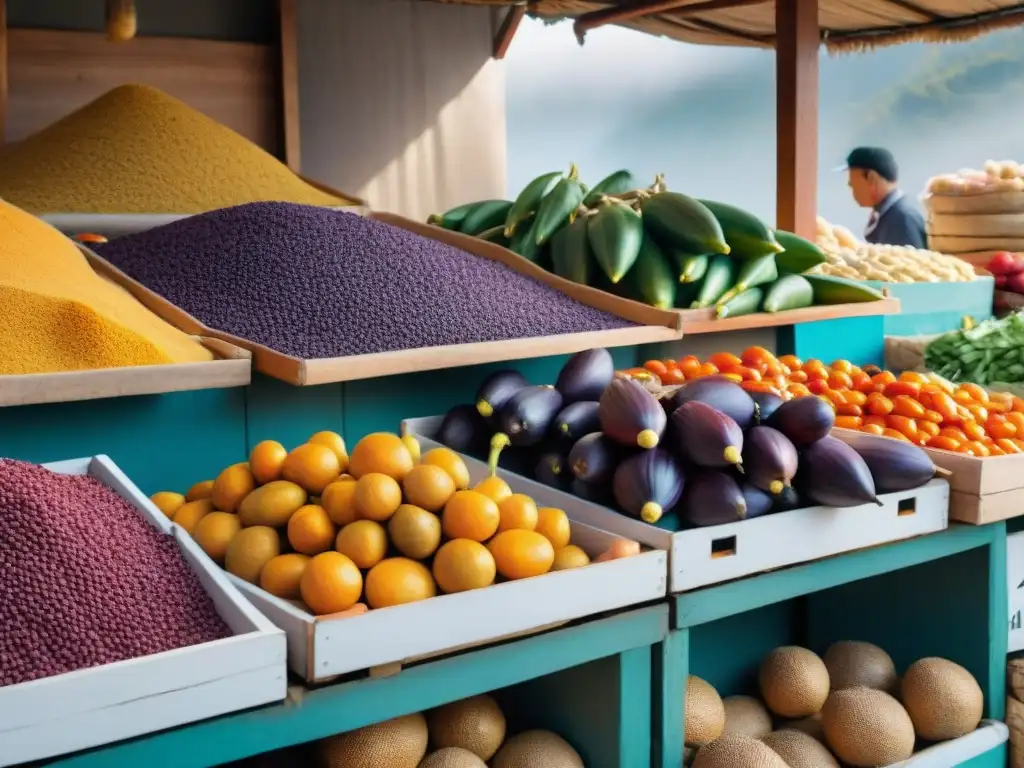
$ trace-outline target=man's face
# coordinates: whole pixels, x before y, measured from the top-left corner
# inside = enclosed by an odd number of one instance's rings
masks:
[[[872,207],[876,202],[874,178],[874,173],[860,169],[852,168],[848,170],[848,183],[855,201],[860,207]]]

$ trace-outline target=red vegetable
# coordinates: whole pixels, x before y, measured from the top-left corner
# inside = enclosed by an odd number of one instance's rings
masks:
[[[1009,275],[1014,273],[1020,271],[1021,267],[1013,255],[1006,251],[1002,251],[993,255],[986,268],[995,275]]]

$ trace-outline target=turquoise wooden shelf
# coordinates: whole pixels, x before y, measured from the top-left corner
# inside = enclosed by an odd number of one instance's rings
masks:
[[[668,635],[668,605],[662,604],[404,669],[393,677],[360,680],[311,689],[293,686],[285,703],[205,721],[50,762],[50,768],[205,768],[303,743],[486,692],[495,692],[507,711],[512,729],[546,727],[568,738],[591,768],[630,768],[646,765],[650,756],[651,648]]]
[[[685,681],[689,673],[704,678],[724,695],[757,693],[757,670],[762,657],[775,646],[791,644],[807,646],[820,653],[836,640],[853,639],[877,643],[892,655],[900,672],[917,658],[940,655],[964,665],[977,677],[985,695],[985,718],[1001,719],[1004,713],[1006,644],[1006,526],[997,524],[984,527],[954,526],[946,532],[858,552],[673,597],[672,631],[655,654],[655,767],[682,768]],[[1005,765],[1005,745],[969,763],[972,768]]]

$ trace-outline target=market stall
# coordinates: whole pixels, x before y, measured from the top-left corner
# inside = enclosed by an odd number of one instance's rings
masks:
[[[852,16],[845,4],[713,0],[702,2],[475,4],[499,7],[492,50],[500,58],[524,13],[575,17],[576,34],[613,22],[693,42],[778,47],[780,164],[777,229],[727,206],[629,182],[588,206],[572,172],[559,171],[526,211],[538,220],[554,188],[568,195],[538,247],[584,222],[606,283],[581,279],[479,233],[508,226],[513,200],[488,228],[442,217],[423,224],[315,180],[317,167],[298,168],[295,3],[281,2],[280,42],[223,65],[233,73],[283,70],[283,141],[234,121],[252,106],[214,117],[184,91],[121,83],[64,99],[56,126],[30,125],[33,111],[6,102],[6,31],[0,23],[0,117],[25,129],[0,155],[0,301],[18,321],[0,328],[0,457],[0,535],[26,569],[39,567],[28,534],[73,550],[83,494],[100,494],[122,525],[177,544],[160,550],[181,578],[166,589],[203,607],[206,631],[160,646],[119,635],[117,651],[10,666],[36,650],[21,624],[59,629],[69,603],[0,606],[15,653],[0,657],[0,766],[40,760],[66,766],[213,766],[289,748],[283,759],[372,766],[682,767],[696,748],[719,739],[727,723],[724,698],[758,693],[762,727],[826,712],[822,750],[852,764],[995,766],[1005,764],[1006,532],[1020,452],[1010,431],[1024,404],[952,388],[950,414],[938,411],[943,391],[881,371],[885,318],[899,316],[901,301],[859,281],[817,273],[795,253],[823,265],[815,219],[817,53],[822,41],[839,50],[914,39],[953,39],[1017,21],[1014,7],[956,18],[885,3]],[[827,703],[835,642],[867,642],[893,671],[873,692],[893,714],[886,758],[849,751],[880,740],[842,727],[843,695]],[[710,298],[662,302],[649,286],[617,290],[616,267],[635,269],[646,239],[690,248]],[[817,687],[758,685],[758,670],[795,645]],[[979,427],[971,453],[931,449],[946,420]],[[170,146],[222,170],[223,186],[169,170]],[[112,3],[109,35],[132,37],[133,4]],[[711,255],[736,259],[720,292],[706,287]],[[8,522],[24,510],[46,510],[55,534]],[[735,732],[736,748],[780,755],[757,731]],[[930,693],[949,707],[943,727],[913,703]],[[597,217],[615,220],[615,248],[599,249]],[[84,568],[79,587],[102,596],[103,568]],[[743,754],[708,751],[698,766],[739,765]],[[718,707],[702,732],[692,688]],[[90,642],[104,634],[79,610],[68,615]],[[901,705],[890,693],[897,672],[905,675]],[[579,419],[549,430],[574,405]],[[865,446],[832,427],[862,431]]]

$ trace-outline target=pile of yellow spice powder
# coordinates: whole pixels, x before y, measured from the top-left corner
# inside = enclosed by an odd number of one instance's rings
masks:
[[[153,314],[125,290],[96,274],[73,242],[46,223],[0,199],[0,374],[30,374],[131,366],[209,361],[214,357],[205,347]]]
[[[192,214],[258,201],[281,201],[326,206],[343,206],[353,204],[309,185],[278,160],[247,139],[174,98],[146,85],[122,85],[39,132],[0,151],[0,197],[32,213],[157,214]]]

